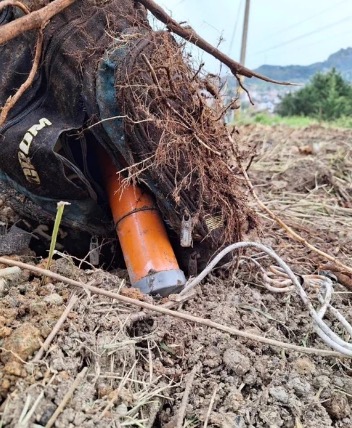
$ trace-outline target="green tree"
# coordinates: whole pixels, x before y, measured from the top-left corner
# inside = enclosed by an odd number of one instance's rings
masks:
[[[352,116],[352,85],[345,81],[339,73],[334,69],[326,73],[318,73],[313,76],[310,83],[303,88],[293,93],[288,94],[282,98],[281,102],[278,107],[276,112],[283,116],[308,116],[324,120],[333,120],[343,116]]]

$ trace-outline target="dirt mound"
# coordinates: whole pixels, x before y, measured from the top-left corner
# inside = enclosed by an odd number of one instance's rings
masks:
[[[1,329],[0,389],[2,396],[1,415],[4,426],[29,423],[45,426],[61,404],[62,410],[55,423],[56,427],[125,426],[154,427],[176,427],[187,383],[190,391],[185,407],[184,427],[202,427],[206,423],[213,427],[351,427],[351,370],[349,360],[305,354],[262,344],[168,316],[150,314],[139,322],[134,308],[86,291],[78,291],[79,300],[48,350],[37,364],[30,360],[52,329],[73,291],[72,287],[60,282],[42,283],[41,279],[23,270],[21,276],[6,289],[0,299]],[[240,130],[243,145],[256,146],[257,152],[251,167],[251,178],[265,203],[314,244],[347,262],[351,253],[350,227],[351,219],[350,198],[351,174],[348,166],[351,159],[351,135],[347,131],[322,128],[295,130],[288,128],[248,127]],[[304,346],[325,347],[314,331],[308,314],[296,293],[273,294],[266,290],[256,268],[249,259],[253,258],[265,268],[271,263],[267,257],[247,251],[242,257],[239,270],[235,273],[223,269],[207,279],[193,298],[179,307],[180,311],[271,338]],[[315,273],[322,260],[299,244],[293,242],[269,220],[262,216],[262,229],[258,240],[272,247],[287,261],[297,274]],[[84,271],[75,267],[69,257],[55,262],[54,270],[86,283],[93,281],[104,289],[127,294],[123,272],[105,273],[98,270]],[[292,174],[292,164],[309,165],[308,170],[300,169],[301,177],[312,177],[312,164],[315,160],[328,172],[331,182],[318,181],[316,186],[298,186]],[[348,319],[352,318],[349,293],[343,286],[335,284],[333,303]],[[303,153],[298,149],[317,141],[321,144],[319,153]],[[65,394],[71,390],[71,399],[63,405]],[[22,256],[22,260],[34,262],[33,255]],[[330,325],[337,329],[336,321],[328,318]],[[188,374],[195,369],[193,383]],[[279,186],[278,181],[286,181],[286,187]]]

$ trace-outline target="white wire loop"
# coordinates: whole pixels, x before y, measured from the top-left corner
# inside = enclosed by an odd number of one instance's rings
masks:
[[[297,277],[284,260],[271,249],[260,243],[254,242],[238,242],[227,247],[220,252],[197,277],[189,281],[186,285],[184,289],[180,294],[183,295],[187,294],[203,280],[213,269],[219,262],[224,257],[231,252],[242,248],[253,247],[265,253],[275,260],[279,267],[273,267],[267,273],[256,260],[252,260],[260,269],[264,280],[264,284],[267,289],[273,292],[288,292],[296,290],[307,309],[313,321],[313,325],[316,332],[326,345],[343,354],[352,357],[352,344],[344,340],[333,331],[330,328],[323,319],[328,309],[344,328],[348,335],[352,336],[352,326],[340,312],[330,304],[333,292],[333,285],[331,280],[327,277],[319,275],[308,275],[303,277],[304,281],[313,284],[317,284],[319,288],[318,300],[321,305],[318,311],[314,308],[306,292]],[[275,275],[280,277],[280,280],[274,278]]]

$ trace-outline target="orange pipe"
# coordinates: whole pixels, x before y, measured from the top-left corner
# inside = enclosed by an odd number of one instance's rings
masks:
[[[166,295],[180,290],[185,283],[184,273],[179,268],[178,263],[171,245],[163,222],[151,196],[140,188],[136,186],[123,183],[109,156],[105,153],[100,155],[102,171],[105,181],[105,186],[108,196],[110,206],[132,286],[139,288],[146,293]]]

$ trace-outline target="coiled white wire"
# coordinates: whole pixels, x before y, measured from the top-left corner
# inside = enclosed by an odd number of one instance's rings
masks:
[[[179,294],[184,295],[188,293],[202,281],[213,269],[219,262],[224,257],[231,252],[242,248],[251,247],[255,248],[265,253],[275,260],[287,277],[281,283],[280,292],[284,292],[291,291],[294,287],[300,296],[312,319],[315,331],[324,342],[333,349],[345,355],[352,357],[352,343],[347,342],[339,336],[325,323],[323,319],[328,309],[341,324],[349,335],[352,336],[352,326],[340,312],[330,304],[333,292],[333,285],[331,280],[327,277],[318,277],[321,281],[321,290],[318,297],[321,306],[318,311],[314,308],[301,284],[296,276],[284,260],[271,249],[259,243],[253,242],[238,242],[227,247],[220,252],[198,276],[187,283],[184,290]],[[272,291],[278,291],[278,287],[274,287],[268,284],[265,286]],[[257,261],[256,264],[262,268]]]

